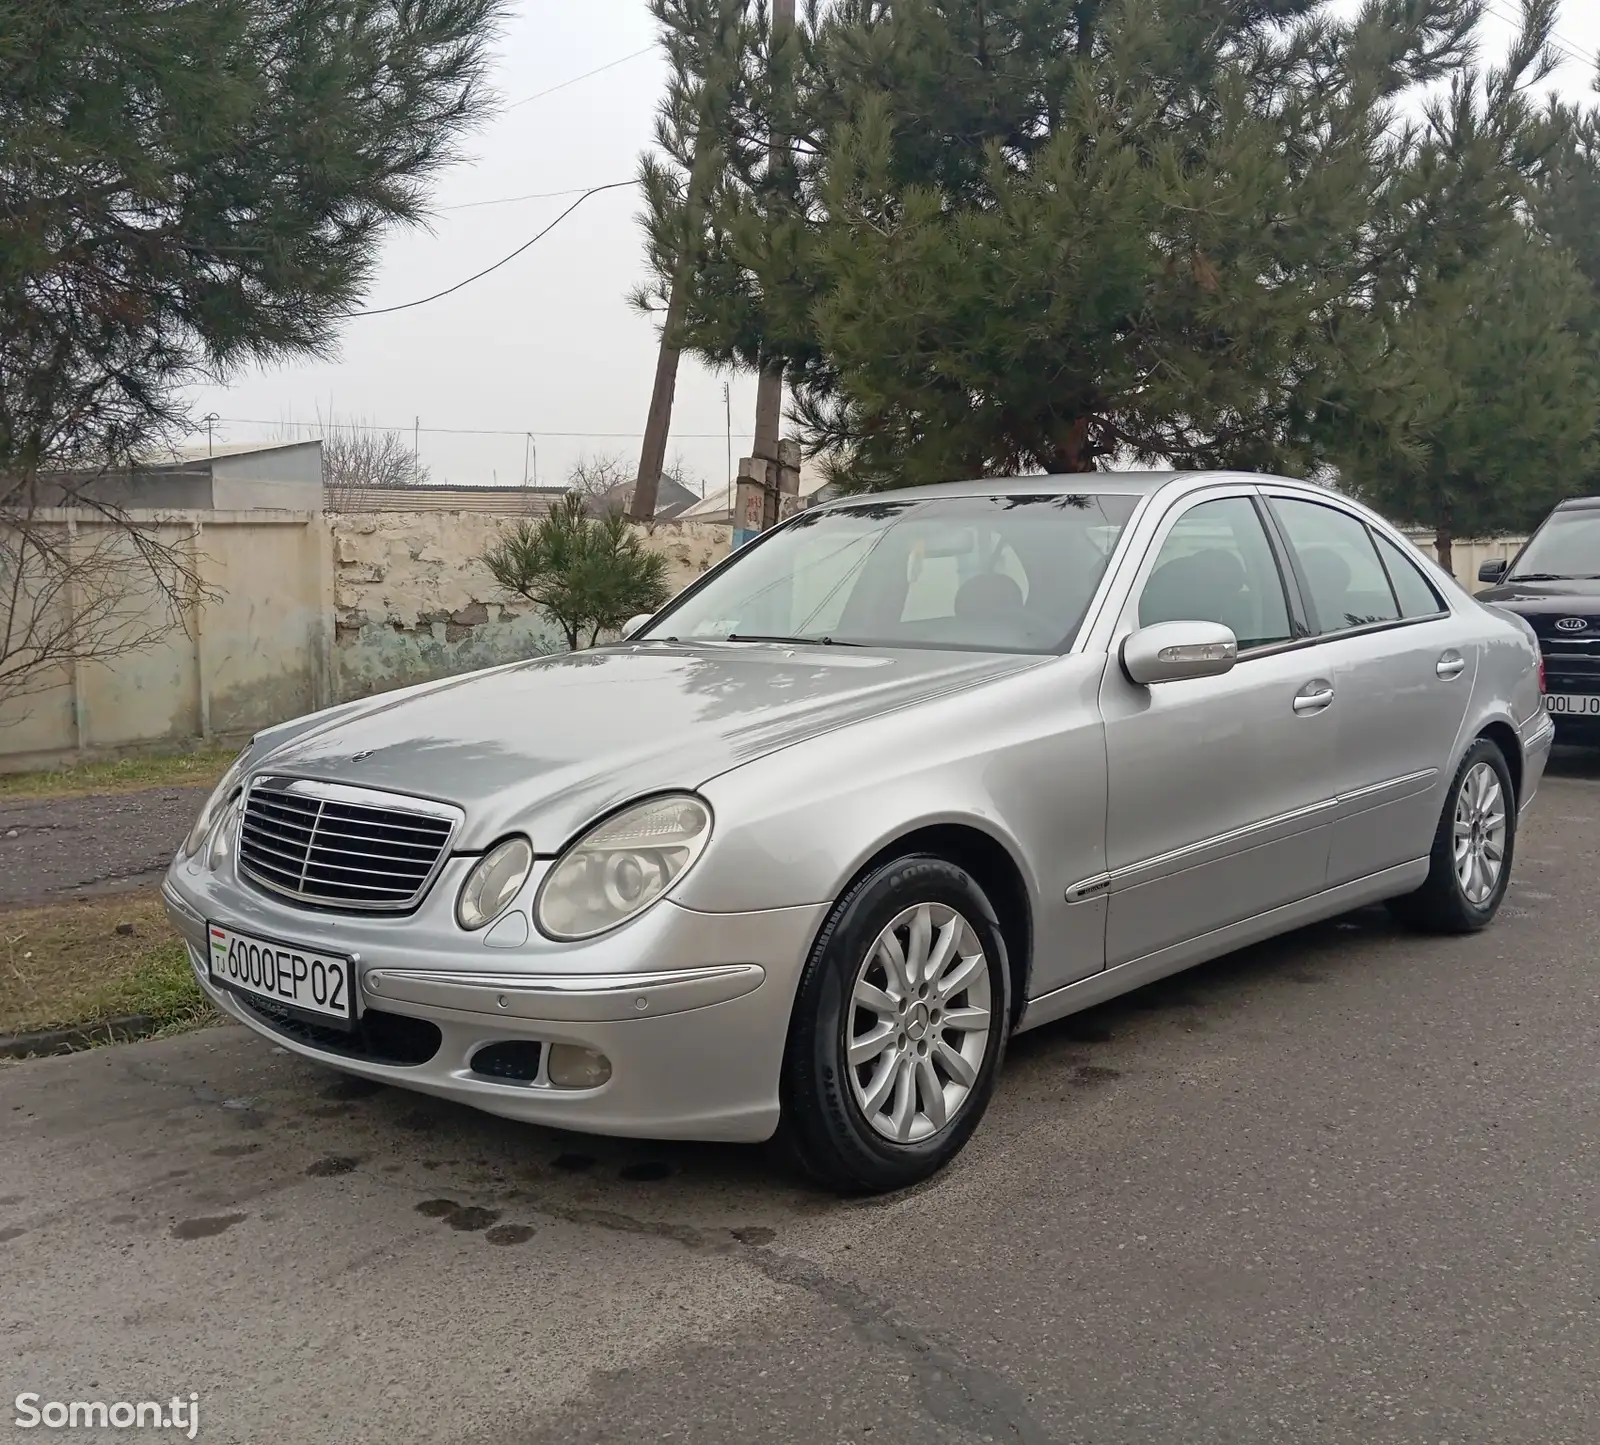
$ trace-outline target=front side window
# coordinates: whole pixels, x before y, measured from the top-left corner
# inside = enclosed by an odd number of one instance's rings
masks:
[[[1320,633],[1324,634],[1400,619],[1401,612],[1369,531],[1361,520],[1333,507],[1298,499],[1274,498],[1271,505],[1296,556]]]
[[[1532,581],[1600,578],[1600,507],[1554,512],[1538,530],[1519,555],[1507,579],[1511,581]]]
[[[812,512],[750,547],[701,587],[665,611],[634,639],[789,640],[885,647],[914,647],[1045,653],[1071,643],[1137,498],[1119,494],[1059,494],[900,500],[889,494],[875,500]]]
[[[1241,650],[1289,641],[1293,636],[1282,579],[1262,521],[1249,498],[1237,497],[1199,503],[1180,516],[1167,535],[1139,600],[1140,626],[1171,621],[1210,621],[1233,630]]]

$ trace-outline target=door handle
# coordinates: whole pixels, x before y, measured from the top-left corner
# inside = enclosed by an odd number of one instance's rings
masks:
[[[1442,680],[1451,681],[1459,677],[1466,667],[1466,659],[1459,653],[1451,649],[1442,655],[1436,665],[1436,674]]]
[[[1335,693],[1331,683],[1320,679],[1305,684],[1295,696],[1292,703],[1293,711],[1299,715],[1313,714],[1326,709],[1334,699]]]

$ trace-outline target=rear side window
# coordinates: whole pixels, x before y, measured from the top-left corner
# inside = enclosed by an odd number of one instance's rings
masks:
[[[1380,534],[1374,533],[1378,548],[1387,569],[1399,602],[1402,616],[1407,619],[1433,616],[1446,611],[1445,604],[1412,558],[1407,557],[1402,549]]]
[[[1320,633],[1324,634],[1400,619],[1400,609],[1368,528],[1359,519],[1334,508],[1298,499],[1275,498],[1270,502],[1294,551]]]

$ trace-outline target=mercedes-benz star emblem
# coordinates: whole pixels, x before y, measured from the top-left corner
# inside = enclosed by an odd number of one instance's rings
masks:
[[[1555,623],[1556,630],[1567,633],[1575,633],[1587,630],[1589,624],[1585,618],[1567,617],[1559,620]]]

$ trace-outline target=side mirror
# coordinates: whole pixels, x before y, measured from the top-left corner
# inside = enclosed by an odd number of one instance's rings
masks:
[[[1147,685],[1220,675],[1231,671],[1237,658],[1238,646],[1235,634],[1224,625],[1200,621],[1178,621],[1155,624],[1141,629],[1126,638],[1120,651],[1123,671],[1134,684]]]
[[[1509,568],[1509,562],[1504,558],[1486,560],[1479,566],[1478,581],[1493,584],[1502,580]]]
[[[621,629],[620,636],[621,640],[627,640],[633,636],[645,625],[651,620],[651,614],[638,614],[628,620]]]

